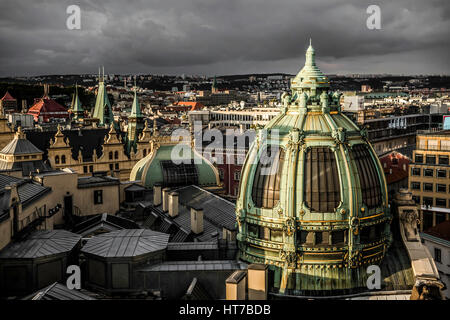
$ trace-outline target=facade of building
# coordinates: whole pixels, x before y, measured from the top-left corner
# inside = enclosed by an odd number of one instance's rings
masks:
[[[420,230],[424,231],[441,223],[449,219],[450,211],[450,164],[449,160],[450,156],[450,131],[436,131],[417,135],[417,142],[416,149],[413,153],[413,161],[410,165],[409,180],[409,187],[417,204],[420,204]]]
[[[450,297],[450,221],[447,220],[435,226],[428,229],[422,233],[419,234],[424,244],[428,249],[432,255],[434,259],[435,263],[440,275],[442,281],[446,284],[446,288],[443,292],[444,297],[448,300]]]

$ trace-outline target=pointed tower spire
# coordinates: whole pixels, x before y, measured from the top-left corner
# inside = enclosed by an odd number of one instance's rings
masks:
[[[76,83],[75,92],[73,96],[71,107],[71,110],[74,115],[74,119],[77,120],[83,117],[84,111],[84,110],[82,107],[78,94],[78,86]]]
[[[108,125],[114,122],[114,117],[112,111],[112,107],[110,103],[104,82],[104,79],[101,77],[99,72],[99,81],[97,94],[96,101],[94,109],[92,116],[94,118],[99,119],[99,125]]]

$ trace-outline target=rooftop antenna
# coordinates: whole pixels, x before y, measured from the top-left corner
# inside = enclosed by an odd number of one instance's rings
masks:
[[[102,75],[102,80],[104,83],[104,66],[102,66],[102,72],[103,70]]]

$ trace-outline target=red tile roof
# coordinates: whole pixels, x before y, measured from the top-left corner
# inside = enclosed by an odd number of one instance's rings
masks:
[[[202,109],[205,106],[200,102],[192,102],[184,101],[180,101],[175,103],[174,104],[174,105],[181,106],[191,107],[191,111]]]
[[[42,116],[44,121],[47,122],[51,118],[69,118],[69,114],[66,108],[61,105],[52,99],[47,97],[43,97],[29,109],[27,114],[34,115],[35,121],[39,121],[39,116]]]
[[[424,231],[426,233],[432,236],[436,237],[450,241],[450,220],[447,220],[439,224]]]
[[[0,100],[5,101],[16,101],[16,99],[11,96],[8,91],[7,91],[3,97],[3,98],[0,99]]]

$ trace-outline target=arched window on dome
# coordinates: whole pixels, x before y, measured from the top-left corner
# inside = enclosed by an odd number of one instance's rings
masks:
[[[64,164],[66,163],[66,157],[67,156],[63,155],[61,157],[61,163]]]
[[[117,159],[119,158],[119,154],[118,151],[115,151],[114,154],[114,158]]]
[[[263,149],[262,153],[267,155],[264,160],[260,159],[256,168],[252,190],[252,199],[256,207],[270,209],[276,206],[280,198],[280,184],[281,176],[284,160],[284,149],[277,147],[273,147],[269,145],[267,148]],[[277,153],[272,155],[272,152],[276,152]],[[268,159],[273,159],[272,161]]]
[[[363,144],[357,144],[352,147],[351,152],[353,158],[356,164],[361,186],[362,196],[363,203],[369,208],[373,208],[381,205],[382,201],[381,188],[380,181],[375,163],[367,146]]]
[[[59,155],[56,155],[55,158],[55,164],[59,164],[60,163],[60,159]]]
[[[330,148],[324,147],[312,147],[306,152],[305,163],[304,197],[307,207],[316,212],[333,212],[337,207],[341,201],[340,184],[336,160],[334,152]]]

